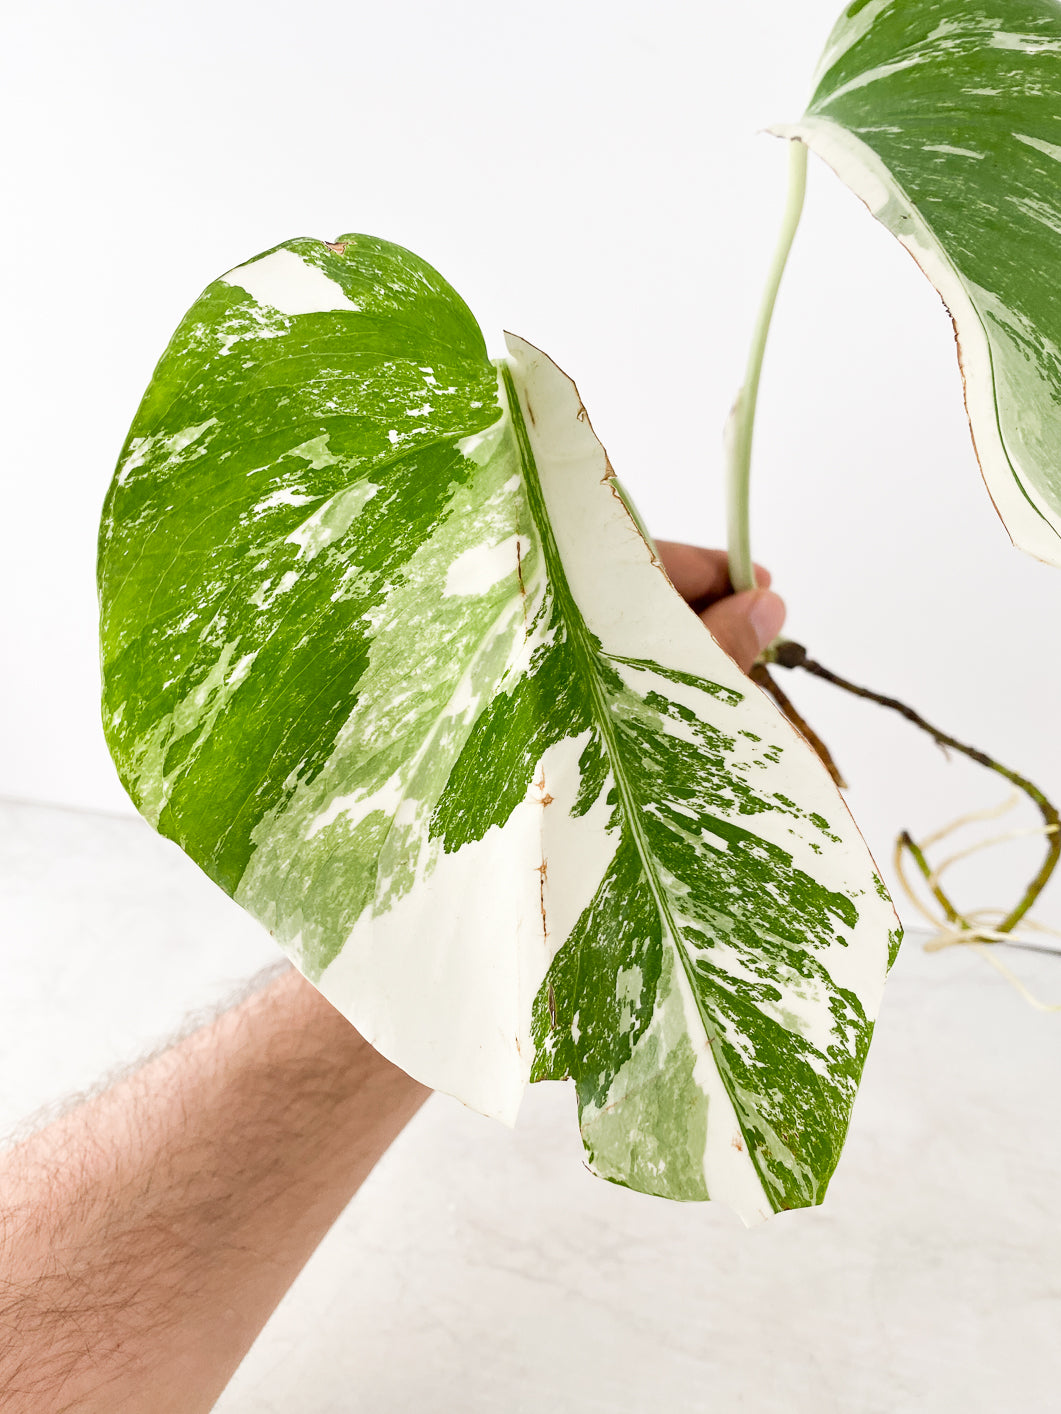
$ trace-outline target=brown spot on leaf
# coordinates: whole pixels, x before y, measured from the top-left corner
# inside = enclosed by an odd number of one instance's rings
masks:
[[[347,243],[341,242],[329,242],[325,241],[324,243],[329,250],[340,255],[344,254],[347,247]]]
[[[520,538],[517,532],[516,542],[517,574],[521,599],[521,605],[523,616],[525,637],[529,635],[529,627],[527,613],[527,597],[522,572],[522,560]]]
[[[543,932],[543,939],[547,939],[549,932],[546,913],[545,898],[545,886],[547,878],[547,861],[543,852],[541,862],[537,869],[539,876],[539,898]],[[538,780],[534,784],[544,797],[545,791],[544,764],[540,769]]]

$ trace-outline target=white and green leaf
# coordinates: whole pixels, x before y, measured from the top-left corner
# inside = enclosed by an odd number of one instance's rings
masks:
[[[801,122],[774,131],[803,141],[827,162],[910,252],[942,296],[955,322],[969,419],[983,476],[997,510],[1017,546],[1046,561],[1061,565],[1061,124],[1061,6],[1054,0],[856,0],[842,15],[823,55],[811,104]]]
[[[332,244],[295,239],[211,284],[183,321],[158,367],[130,434],[104,510],[99,559],[105,729],[123,780],[140,810],[273,932],[293,960],[381,1051],[427,1084],[511,1122],[527,1079],[574,1078],[590,1165],[608,1179],[675,1199],[725,1198],[748,1220],[821,1199],[840,1152],[888,964],[898,942],[894,916],[864,845],[818,759],[725,654],[675,592],[630,513],[571,381],[532,346],[510,337],[508,359],[492,365],[468,308],[432,269],[401,248],[357,235]]]

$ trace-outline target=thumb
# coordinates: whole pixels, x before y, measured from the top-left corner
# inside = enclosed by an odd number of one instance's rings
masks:
[[[785,604],[777,594],[769,590],[752,590],[726,596],[699,615],[718,643],[736,662],[743,672],[748,672],[758,655],[780,632],[786,616]]]

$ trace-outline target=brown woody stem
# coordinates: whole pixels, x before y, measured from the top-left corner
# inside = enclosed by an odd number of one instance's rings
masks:
[[[1051,801],[1029,780],[1004,766],[982,751],[964,744],[928,723],[921,715],[900,701],[849,682],[808,657],[803,646],[787,640],[774,646],[772,660],[787,668],[800,668],[861,698],[873,701],[896,712],[928,734],[941,748],[954,750],[1000,775],[1024,792],[1036,805],[1045,822],[1048,838],[1047,852],[1041,867],[1018,904],[998,926],[997,932],[1010,933],[1030,909],[1041,894],[1061,857],[1061,816]],[[913,854],[926,878],[931,880],[931,869],[907,834],[902,841]],[[932,891],[953,921],[960,922],[960,917],[936,883]]]
[[[764,663],[757,663],[750,672],[750,677],[772,697],[785,717],[806,739],[827,769],[835,785],[840,789],[846,789],[847,785],[826,745],[808,724],[769,672]]]

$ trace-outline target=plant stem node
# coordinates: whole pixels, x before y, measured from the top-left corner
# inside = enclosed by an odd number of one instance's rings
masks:
[[[784,640],[774,645],[773,654],[774,661],[781,667],[792,669],[802,666],[807,658],[806,649],[800,644],[790,640]]]

